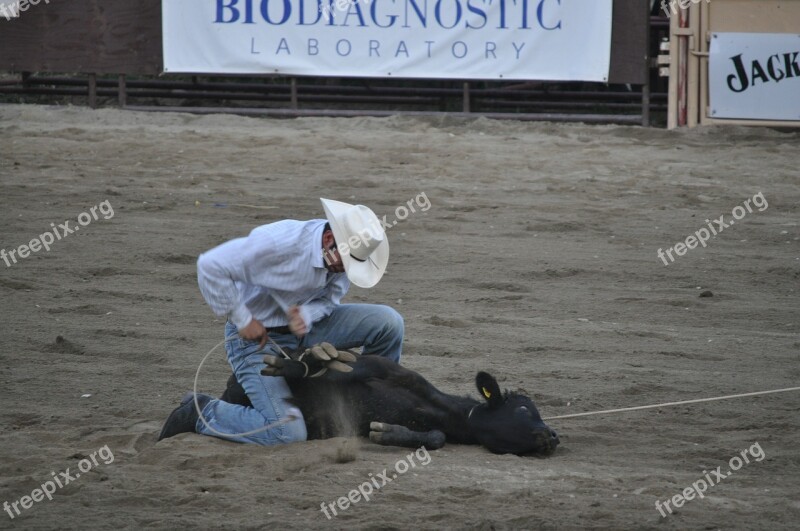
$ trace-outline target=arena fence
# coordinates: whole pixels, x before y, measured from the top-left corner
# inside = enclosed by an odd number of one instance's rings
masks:
[[[666,111],[666,91],[653,94],[651,59],[658,45],[650,36],[666,30],[666,18],[652,18],[649,3],[638,0],[614,0],[609,83],[503,82],[492,80],[429,80],[279,76],[195,76],[163,73],[161,0],[69,0],[31,6],[23,16],[9,21],[0,20],[0,70],[11,74],[0,81],[0,94],[45,98],[56,96],[86,97],[87,104],[95,108],[101,99],[116,99],[120,106],[133,109],[160,110],[189,110],[193,112],[234,112],[242,114],[282,116],[324,115],[343,116],[403,114],[426,114],[481,115],[503,118],[650,124],[650,111]]]

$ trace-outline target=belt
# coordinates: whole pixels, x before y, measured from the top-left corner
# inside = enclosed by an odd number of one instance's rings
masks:
[[[270,327],[264,327],[267,329],[268,335],[269,333],[282,334],[291,334],[291,331],[288,325],[284,325],[286,326]]]

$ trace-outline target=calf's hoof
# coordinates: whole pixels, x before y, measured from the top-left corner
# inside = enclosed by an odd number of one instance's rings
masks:
[[[403,426],[376,422],[370,424],[370,432],[369,437],[372,442],[382,445],[414,448],[418,448],[422,446],[429,450],[435,450],[443,447],[446,441],[444,433],[438,430],[434,430],[426,432],[421,432],[413,431]]]

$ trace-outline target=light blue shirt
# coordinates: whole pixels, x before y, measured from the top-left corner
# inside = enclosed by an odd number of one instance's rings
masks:
[[[322,252],[322,235],[326,220],[314,220],[306,221],[284,220],[255,228],[248,236],[231,240],[200,255],[197,263],[199,288],[205,299],[216,315],[225,316],[239,329],[248,325],[252,319],[259,321],[267,328],[285,326],[288,322],[284,305],[298,305],[309,332],[314,323],[330,314],[348,290],[350,283],[345,273],[332,273],[325,268]]]

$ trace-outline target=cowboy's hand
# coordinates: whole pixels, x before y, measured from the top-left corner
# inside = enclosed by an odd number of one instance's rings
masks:
[[[265,346],[268,339],[267,329],[257,320],[253,319],[247,326],[239,330],[239,334],[242,338],[253,341],[260,341],[260,349]]]
[[[340,372],[349,372],[353,369],[347,364],[356,361],[356,356],[350,352],[338,351],[329,343],[322,343],[302,352],[296,359],[287,359],[270,355],[264,356],[264,361],[267,367],[260,372],[264,376],[281,376],[289,378],[317,377],[323,375],[328,369]]]
[[[300,337],[304,336],[308,331],[307,326],[301,314],[299,306],[292,306],[288,311],[287,317],[289,321],[288,325],[290,330],[295,336]]]
[[[265,355],[263,360],[267,367],[261,370],[261,375],[266,376],[277,376],[289,378],[302,378],[308,375],[309,370],[308,365],[302,362],[273,355]]]

